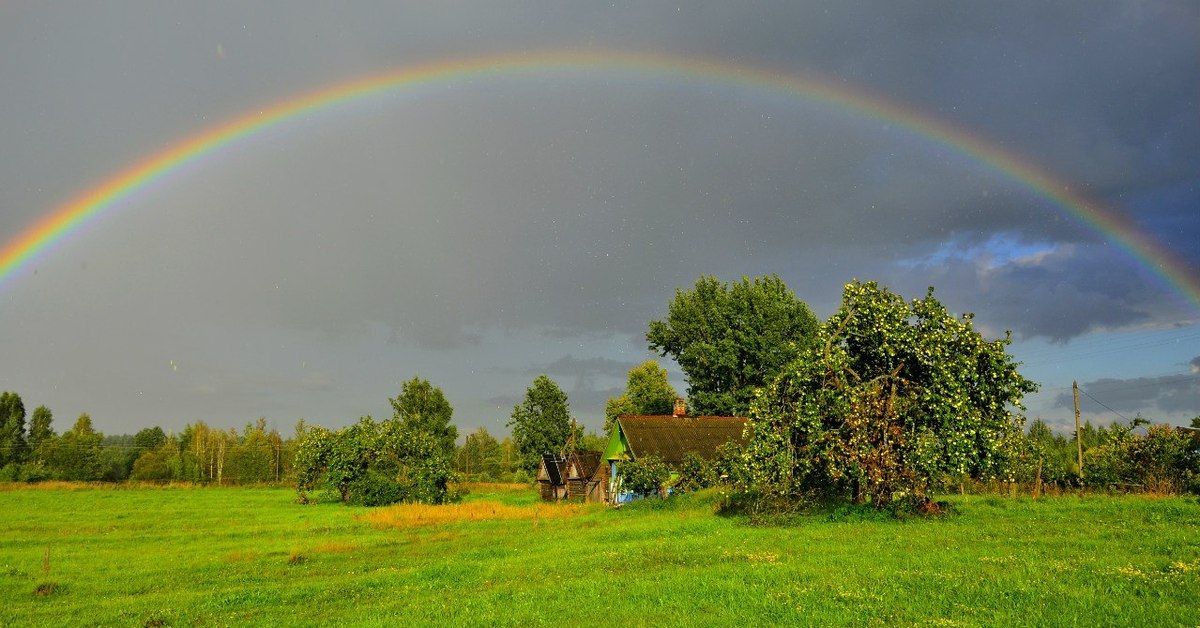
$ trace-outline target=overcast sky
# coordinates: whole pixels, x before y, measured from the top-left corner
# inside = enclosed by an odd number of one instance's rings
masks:
[[[389,92],[295,119],[213,153],[129,196],[0,285],[0,389],[19,392],[28,408],[47,404],[62,431],[83,411],[106,433],[130,433],[155,424],[174,431],[193,421],[239,427],[262,415],[288,433],[299,417],[334,428],[367,414],[387,418],[401,382],[418,374],[445,390],[461,433],[481,425],[498,434],[533,377],[546,372],[569,393],[572,412],[593,429],[602,424],[604,399],[620,393],[627,369],[650,356],[644,338],[648,321],[663,316],[672,293],[708,273],[727,280],[775,272],[823,319],[833,312],[849,279],[875,279],[912,298],[930,285],[954,312],[973,311],[987,336],[1015,333],[1011,351],[1043,389],[1028,399],[1029,414],[1063,427],[1072,422],[1070,385],[1079,379],[1085,417],[1105,424],[1137,415],[1180,423],[1200,414],[1200,315],[1195,304],[1104,235],[1004,172],[911,130],[836,105],[717,78],[566,69],[443,82],[430,89]],[[432,62],[547,49],[660,53],[724,62],[775,73],[816,75],[967,130],[1132,220],[1157,245],[1200,269],[1200,6],[1194,2],[845,2],[389,2],[377,3],[109,2],[4,3],[0,10],[0,239],[9,243],[39,219],[147,157],[225,121],[343,81]],[[677,367],[663,358],[681,392],[686,385]]]

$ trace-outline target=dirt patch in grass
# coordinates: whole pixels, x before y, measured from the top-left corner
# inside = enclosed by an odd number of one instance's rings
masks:
[[[353,543],[339,542],[328,542],[312,548],[311,552],[319,554],[348,553],[359,549],[359,545]]]
[[[42,597],[47,597],[54,594],[62,589],[59,584],[54,582],[44,582],[37,585],[33,591],[34,595]]]
[[[549,504],[541,503],[530,506],[512,506],[494,501],[475,502],[443,505],[401,504],[377,509],[357,517],[370,523],[377,528],[408,528],[458,522],[479,521],[556,519],[576,516],[588,510],[584,504]]]
[[[252,550],[236,550],[226,554],[223,558],[227,562],[233,563],[254,561],[258,559],[259,553]]]

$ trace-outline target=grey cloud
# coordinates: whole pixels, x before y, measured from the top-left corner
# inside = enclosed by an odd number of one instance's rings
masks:
[[[849,278],[879,279],[911,297],[933,284],[951,309],[976,311],[982,328],[1061,342],[1100,330],[1195,324],[1196,313],[1116,245],[1004,171],[929,136],[838,104],[706,77],[549,72],[474,77],[360,100],[306,115],[221,148],[116,203],[0,288],[0,379],[68,412],[89,407],[133,424],[204,415],[217,404],[239,421],[263,413],[351,418],[381,405],[399,380],[414,372],[434,374],[470,420],[497,420],[538,364],[562,378],[589,419],[643,351],[646,322],[662,316],[673,291],[708,273],[727,279],[776,272],[821,315],[830,312]],[[485,6],[453,0],[447,3],[393,2],[337,7],[302,1],[279,8],[225,3],[123,7],[30,5],[0,19],[0,127],[0,233],[15,234],[62,203],[176,142],[247,112],[356,77],[453,57],[561,47],[663,52],[795,74],[809,73],[889,100],[1010,151],[1029,169],[1090,195],[1192,266],[1200,266],[1197,180],[1200,10],[1187,2],[1093,4],[898,2],[875,6],[829,1],[678,4],[509,2]],[[995,261],[983,247],[998,234],[1051,251],[1038,258]],[[162,369],[169,359],[203,363],[214,375],[189,391]],[[329,381],[302,381],[304,360],[320,361]]]
[[[1010,260],[997,260],[986,251],[921,265],[898,276],[897,282],[908,294],[920,294],[922,285],[935,285],[940,299],[960,310],[976,312],[979,323],[996,334],[1008,329],[1025,338],[1041,337],[1060,342],[1097,330],[1114,329],[1151,322],[1162,324],[1184,314],[1155,278],[1116,257],[1122,255],[1105,246],[1058,245],[1047,251]]]
[[[1153,420],[1159,414],[1195,413],[1200,411],[1200,378],[1194,372],[1189,374],[1121,379],[1106,378],[1081,384],[1081,388],[1091,396],[1084,395],[1081,399],[1081,406],[1092,412],[1104,412],[1107,408],[1124,413],[1139,413]],[[1062,408],[1073,408],[1073,397],[1069,391],[1056,396],[1056,406]],[[1099,401],[1103,406],[1094,402],[1091,398]]]

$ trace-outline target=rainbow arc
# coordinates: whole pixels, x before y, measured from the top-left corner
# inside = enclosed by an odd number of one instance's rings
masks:
[[[933,118],[915,109],[825,78],[721,61],[663,54],[608,51],[534,51],[521,53],[485,56],[412,66],[336,84],[259,109],[193,135],[125,169],[108,180],[55,209],[0,248],[0,289],[40,256],[141,189],[215,151],[306,114],[385,93],[487,77],[500,78],[559,72],[582,74],[596,72],[730,84],[819,102],[901,127],[1002,172],[1106,237],[1200,311],[1200,270],[1191,267],[1122,214],[1087,197],[1027,159],[951,123]]]

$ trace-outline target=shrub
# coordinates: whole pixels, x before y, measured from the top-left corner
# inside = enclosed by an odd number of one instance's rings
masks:
[[[349,486],[349,504],[364,506],[382,506],[402,502],[407,498],[405,489],[392,477],[373,469],[369,469],[364,475],[353,480]]]
[[[711,487],[717,485],[717,479],[715,465],[707,461],[694,452],[687,452],[679,469],[679,479],[673,487],[682,492],[690,492]]]
[[[620,472],[624,488],[637,496],[644,497],[656,494],[662,496],[665,492],[665,485],[670,477],[670,470],[662,460],[656,456],[647,456],[620,464]]]
[[[1163,494],[1197,491],[1200,487],[1200,445],[1187,434],[1168,425],[1151,425],[1144,436],[1134,433],[1135,426],[1145,423],[1145,419],[1135,419],[1129,426],[1117,423],[1103,430],[1104,444],[1087,450],[1084,457],[1085,481],[1089,486],[1127,490],[1138,489]]]
[[[443,503],[456,498],[449,486],[455,479],[451,461],[439,436],[406,427],[398,420],[394,419],[378,423],[367,416],[357,423],[336,432],[317,427],[306,430],[299,442],[296,455],[298,502],[308,503],[307,492],[322,487],[332,491],[341,501],[367,505],[380,505],[405,501]]]

